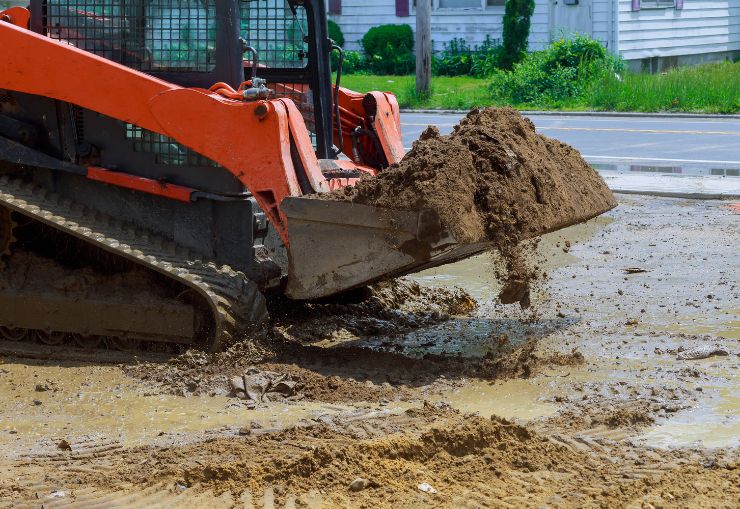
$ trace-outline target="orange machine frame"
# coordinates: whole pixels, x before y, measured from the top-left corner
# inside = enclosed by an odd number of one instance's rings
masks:
[[[251,192],[278,232],[285,245],[289,245],[287,221],[279,206],[285,197],[303,195],[290,152],[291,136],[295,144],[303,167],[314,192],[330,191],[330,187],[321,171],[303,118],[293,102],[287,99],[248,102],[232,99],[207,90],[181,87],[35,33],[28,29],[28,10],[15,7],[0,13],[0,47],[6,48],[0,67],[0,88],[48,97],[77,105],[167,136],[218,163],[231,173]]]

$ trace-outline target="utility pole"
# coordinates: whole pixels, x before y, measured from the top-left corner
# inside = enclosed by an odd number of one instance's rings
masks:
[[[415,46],[416,54],[416,90],[419,95],[426,96],[430,93],[431,73],[432,44],[431,37],[431,6],[432,0],[416,0],[416,42]]]

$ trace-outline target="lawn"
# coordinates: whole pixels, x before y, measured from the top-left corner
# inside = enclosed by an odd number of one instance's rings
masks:
[[[361,92],[376,90],[393,92],[397,97],[402,108],[467,109],[477,106],[498,106],[507,105],[522,109],[547,109],[658,112],[666,111],[680,112],[736,113],[740,110],[740,62],[730,62],[686,68],[678,68],[662,74],[643,74],[626,72],[620,78],[610,77],[597,82],[583,96],[557,105],[539,104],[513,104],[494,101],[491,96],[487,79],[468,77],[433,77],[431,97],[424,99],[415,95],[415,76],[384,76],[357,74],[342,76],[342,86]]]
[[[469,109],[475,106],[487,106],[492,104],[489,93],[487,80],[465,76],[457,77],[433,77],[431,96],[426,100],[417,96],[415,90],[415,76],[382,76],[374,75],[354,74],[342,76],[341,85],[357,92],[365,92],[376,90],[387,92],[393,92],[397,97],[401,108],[461,109]]]
[[[709,64],[693,67],[678,68],[662,74],[644,74],[626,73],[621,82],[615,78],[603,80],[591,89],[584,100],[586,104],[600,110],[652,112],[661,111],[673,111],[719,113],[737,113],[740,109],[740,62]]]

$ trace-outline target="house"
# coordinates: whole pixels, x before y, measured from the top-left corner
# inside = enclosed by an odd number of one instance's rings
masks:
[[[537,50],[566,33],[586,33],[602,41],[609,50],[622,56],[633,70],[659,71],[672,66],[740,58],[740,0],[537,0],[531,23],[529,45],[531,50]],[[432,37],[435,51],[443,50],[444,44],[455,38],[462,38],[472,46],[481,44],[487,35],[500,41],[505,0],[432,0]],[[383,24],[409,24],[415,29],[415,0],[327,0],[328,16],[340,25],[345,36],[347,49],[359,50],[361,37],[372,27]]]

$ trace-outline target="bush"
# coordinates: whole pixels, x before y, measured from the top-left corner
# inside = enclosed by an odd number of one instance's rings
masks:
[[[366,62],[361,53],[357,51],[345,51],[345,57],[342,70],[343,74],[352,74],[361,72],[366,69]]]
[[[439,55],[434,57],[432,64],[434,74],[444,76],[460,76],[470,74],[472,65],[473,55],[473,51],[464,39],[454,38],[449,43],[445,43],[443,51]]]
[[[339,25],[335,22],[331,20],[328,20],[328,32],[329,38],[333,40],[338,46],[343,47],[345,43],[345,39],[342,31]]]
[[[500,64],[503,69],[511,69],[514,64],[525,58],[528,45],[528,40],[531,22],[531,18],[535,8],[535,0],[506,0],[503,21],[503,47]]]
[[[487,35],[482,44],[471,49],[465,40],[456,38],[445,44],[444,49],[433,59],[433,70],[435,74],[446,76],[458,76],[469,75],[477,77],[489,76],[498,67],[501,51],[501,46]]]
[[[567,67],[578,68],[581,64],[594,61],[603,61],[607,59],[608,54],[606,49],[600,41],[593,39],[586,35],[574,35],[576,36],[562,38],[552,43],[545,52],[546,60],[545,65],[549,68],[553,69],[558,66],[563,67]]]
[[[383,25],[369,29],[362,40],[362,46],[366,55],[368,71],[379,74],[405,74],[415,71],[415,58],[413,52],[414,42],[412,28],[408,25]]]
[[[513,70],[509,71],[499,70],[492,75],[491,92],[497,99],[518,104],[526,103],[544,106],[556,106],[583,97],[593,83],[622,70],[623,64],[621,60],[608,54],[606,50],[600,42],[584,35],[580,35],[556,41],[543,51],[530,54],[521,62],[514,65]]]

